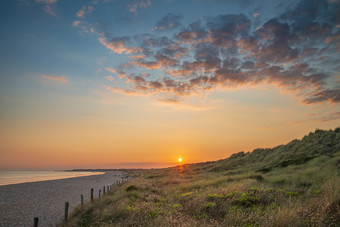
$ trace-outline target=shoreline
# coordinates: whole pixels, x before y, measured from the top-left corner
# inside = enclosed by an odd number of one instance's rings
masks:
[[[65,202],[69,202],[69,215],[78,206],[80,205],[80,195],[83,194],[85,204],[90,201],[90,191],[92,187],[94,190],[94,198],[98,198],[98,191],[103,189],[103,186],[107,186],[111,185],[123,175],[123,171],[108,171],[103,174],[97,175],[83,176],[53,180],[40,181],[36,182],[30,182],[0,186],[0,226],[32,226],[34,217],[39,217],[39,226],[55,226],[63,220],[64,214],[64,208]]]
[[[12,182],[8,182],[4,183],[0,182],[0,187],[2,186],[19,184],[28,183],[32,183],[44,181],[59,180],[73,178],[88,176],[97,175],[101,175],[107,173],[103,171],[102,172],[96,171],[90,172],[89,170],[88,172],[84,171],[75,171],[72,173],[76,174],[79,173],[79,175],[70,175],[50,176],[43,176],[45,175],[37,176],[29,176],[30,180],[20,180],[20,178],[17,178],[18,180]],[[38,172],[62,172],[69,173],[69,171],[57,170],[53,170],[51,171],[35,171]],[[6,172],[27,172],[25,171],[20,171],[13,170],[9,171],[3,171]],[[0,173],[2,172],[1,170]],[[27,171],[30,172],[32,171]]]

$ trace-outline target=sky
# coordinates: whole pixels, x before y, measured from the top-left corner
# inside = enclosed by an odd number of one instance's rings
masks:
[[[227,0],[52,0],[1,0],[0,5],[0,22],[2,30],[0,44],[0,169],[61,169],[84,168],[155,168],[176,165],[180,156],[185,164],[223,159],[239,151],[249,152],[256,148],[273,147],[303,136],[316,129],[333,129],[340,126],[340,0]]]

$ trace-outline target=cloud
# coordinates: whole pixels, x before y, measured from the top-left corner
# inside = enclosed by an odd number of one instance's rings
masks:
[[[334,41],[337,42],[338,46],[340,42],[340,34],[334,34],[329,36],[325,39],[325,43],[328,44],[334,42]]]
[[[127,7],[128,11],[132,12],[136,12],[140,9],[144,9],[148,8],[151,4],[151,0],[132,0],[132,1],[130,0],[128,4],[127,3]]]
[[[86,8],[82,7],[76,14],[76,16],[80,18],[84,18],[85,13],[84,9]]]
[[[201,18],[187,25],[181,24],[182,16],[174,14],[168,14],[155,24],[153,34],[143,34],[132,36],[115,37],[109,40],[106,36],[102,36],[98,39],[103,45],[117,54],[129,54],[129,61],[117,67],[118,75],[126,83],[113,91],[132,95],[141,94],[155,94],[161,97],[179,97],[193,95],[203,92],[220,89],[228,90],[242,86],[256,86],[260,84],[270,84],[287,93],[299,98],[303,104],[312,104],[325,102],[340,103],[339,81],[333,79],[338,73],[339,56],[336,51],[335,47],[339,39],[339,30],[338,26],[340,19],[335,6],[331,7],[326,1],[316,0],[312,2],[304,0],[289,9],[281,15],[267,19],[259,24],[254,22],[259,15],[229,14]],[[149,73],[147,77],[141,76],[141,73]],[[160,29],[168,33],[158,33]],[[138,7],[139,1],[133,1]]]
[[[159,62],[153,61],[147,61],[149,62],[144,61],[140,60],[142,61],[132,61],[131,63],[139,67],[142,67],[148,69],[157,69],[161,68],[161,64]]]
[[[130,38],[128,37],[117,37],[113,38],[108,42],[107,43],[106,38],[101,37],[98,39],[102,45],[116,53],[120,54],[124,53],[125,54],[134,54],[138,53],[142,51],[142,49],[138,47],[129,47],[125,45],[130,41]]]
[[[43,11],[53,16],[55,15],[55,4],[56,4],[58,0],[35,0],[35,2],[39,3],[44,4]]]
[[[41,77],[46,80],[49,81],[51,81],[61,83],[68,83],[69,81],[67,77],[63,76],[47,75],[42,75]]]
[[[75,27],[76,27],[80,25],[81,21],[77,20],[76,20],[72,22],[72,26]]]
[[[50,4],[56,3],[58,0],[34,0],[39,3]]]
[[[159,101],[164,103],[177,104],[181,102],[178,97],[176,98],[160,98]]]
[[[42,9],[45,11],[45,12],[53,16],[55,15],[55,11],[54,7],[49,4],[47,5]]]
[[[340,88],[336,88],[338,89],[326,89],[319,91],[314,92],[311,96],[303,100],[303,102],[307,104],[316,103],[327,101],[328,101],[331,103],[340,103]]]
[[[85,14],[91,13],[94,9],[94,7],[92,6],[83,6],[78,12],[77,10],[76,16],[79,18],[84,18],[85,16]]]
[[[154,56],[155,60],[156,61],[146,61],[142,60],[136,61],[131,61],[131,64],[134,64],[135,66],[142,67],[148,69],[158,69],[162,68],[175,67],[178,65],[178,61],[177,60],[161,54],[157,54]]]
[[[210,18],[206,24],[210,35],[209,39],[211,44],[217,47],[224,48],[231,48],[235,47],[236,43],[236,37],[240,35],[246,35],[249,31],[251,23],[249,19],[245,15],[242,14],[238,15],[222,15],[215,17]]]
[[[106,70],[112,73],[117,73],[116,69],[110,67],[106,67]]]
[[[182,43],[196,43],[203,42],[207,41],[207,38],[209,34],[206,30],[201,23],[201,21],[196,21],[188,26],[188,27],[183,29],[183,30],[176,34],[175,35],[176,39],[180,41]]]
[[[110,81],[113,81],[114,79],[114,77],[110,75],[104,77],[106,78],[106,79]]]
[[[340,112],[335,112],[331,113],[329,115],[325,116],[320,119],[322,121],[329,121],[336,120],[340,119]]]
[[[163,17],[160,21],[157,22],[153,29],[154,30],[171,30],[177,28],[182,24],[180,22],[183,18],[183,16],[175,14],[169,13],[167,15]]]

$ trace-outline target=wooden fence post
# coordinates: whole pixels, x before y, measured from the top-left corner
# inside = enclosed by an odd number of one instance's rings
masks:
[[[69,202],[65,202],[65,221],[67,221],[68,217],[68,216]]]
[[[83,202],[83,194],[81,194],[81,205],[82,207],[84,203]]]
[[[99,188],[99,199],[101,196],[101,190]]]
[[[91,201],[93,201],[93,188],[91,188]]]
[[[109,186],[107,186],[107,192],[109,192]]]
[[[34,222],[33,227],[38,227],[38,223],[39,219],[38,217],[34,217]]]

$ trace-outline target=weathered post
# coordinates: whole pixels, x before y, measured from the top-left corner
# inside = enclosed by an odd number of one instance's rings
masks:
[[[107,192],[109,192],[109,186],[107,186]]]
[[[81,205],[82,207],[84,203],[83,202],[83,194],[81,194]]]
[[[105,186],[103,186],[103,195],[105,195]]]
[[[99,199],[101,196],[101,190],[99,188]]]
[[[67,221],[68,217],[68,216],[69,202],[65,202],[65,221]]]
[[[34,222],[33,227],[38,227],[38,223],[39,219],[38,217],[34,217]]]
[[[91,188],[91,201],[93,201],[93,188]]]

